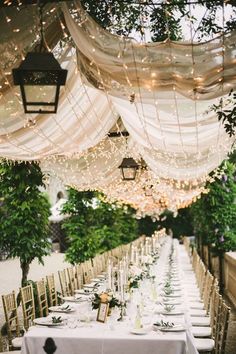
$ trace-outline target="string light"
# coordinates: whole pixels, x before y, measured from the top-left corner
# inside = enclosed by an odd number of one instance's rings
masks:
[[[140,21],[142,26],[141,43],[137,43],[124,37],[116,37],[118,44],[114,56],[118,64],[116,68],[120,70],[117,77],[112,73],[106,72],[98,59],[97,41],[102,41],[108,35],[98,25],[92,34],[89,28],[89,18],[83,9],[75,6],[71,11],[72,17],[81,30],[86,33],[91,54],[86,63],[81,56],[78,66],[74,56],[68,48],[74,47],[67,26],[61,21],[59,8],[55,6],[48,10],[48,16],[56,19],[61,29],[60,38],[61,43],[57,45],[58,55],[63,64],[71,68],[71,81],[81,79],[80,83],[65,89],[63,93],[66,107],[63,116],[52,118],[49,130],[45,129],[47,120],[32,116],[26,118],[19,109],[19,97],[13,91],[6,70],[1,75],[1,93],[4,97],[4,105],[19,129],[8,129],[5,121],[0,122],[4,132],[1,136],[2,141],[8,140],[15,152],[14,158],[21,156],[41,159],[45,163],[52,164],[55,171],[67,185],[73,185],[79,189],[100,189],[111,199],[120,198],[121,202],[128,202],[144,213],[158,214],[166,206],[171,207],[175,210],[182,205],[186,205],[205,191],[204,183],[208,179],[199,167],[213,168],[215,163],[214,156],[219,154],[219,162],[229,149],[230,140],[225,140],[219,125],[210,123],[211,118],[201,116],[196,100],[192,105],[193,114],[191,117],[181,112],[183,99],[179,94],[184,84],[189,88],[184,93],[189,97],[193,97],[197,100],[214,93],[211,85],[222,85],[224,80],[217,74],[224,73],[224,68],[215,62],[210,72],[196,72],[195,63],[190,67],[194,57],[192,51],[186,47],[187,53],[178,55],[172,47],[168,30],[168,40],[161,44],[161,51],[156,50],[157,56],[153,56],[153,45],[149,46],[145,37],[145,19],[141,14]],[[143,132],[141,143],[135,134],[136,144],[130,140],[130,148],[139,157],[147,157],[147,164],[153,169],[141,173],[139,182],[134,185],[123,185],[115,171],[122,158],[124,139],[118,145],[105,136],[111,127],[118,117],[118,105],[113,103],[113,96],[121,97],[129,106],[129,110],[137,116],[137,125]],[[95,103],[96,100],[87,85],[86,69],[91,77],[91,83],[100,88],[106,98],[104,112],[100,112]],[[219,138],[216,144],[212,142],[202,149],[201,126],[214,130],[219,128]],[[158,94],[166,84],[168,92],[166,95],[169,105],[167,114],[163,109],[163,96]],[[17,42],[12,45],[13,57],[24,56],[24,50]],[[227,43],[217,47],[219,59],[230,49]],[[178,64],[183,59],[189,66],[188,72],[178,71]],[[154,187],[151,196],[147,199],[143,188],[151,183]],[[13,22],[13,18],[5,16],[6,21],[12,32],[18,28]],[[163,78],[162,65],[171,70],[171,75]],[[173,142],[169,134],[170,130],[175,131],[174,139],[180,140],[180,146]],[[193,141],[188,141],[189,133],[193,138],[194,130],[196,135]],[[208,75],[212,74],[212,80],[208,88]],[[128,118],[124,116],[123,121],[129,126]],[[55,156],[48,158],[52,154],[64,156],[59,158]],[[147,115],[147,106],[153,114]],[[191,90],[191,80],[196,91]],[[82,143],[77,137],[84,136]],[[135,132],[134,127],[130,127],[131,133]],[[177,174],[173,179],[172,169]],[[22,32],[22,27],[19,27],[19,36]],[[82,76],[80,65],[84,66]],[[20,135],[21,127],[25,134]],[[155,135],[151,128],[155,126]],[[29,141],[24,147],[24,140]],[[194,173],[199,177],[194,180]],[[41,146],[37,146],[36,142],[40,142]],[[103,160],[104,168],[100,168]],[[91,147],[99,141],[98,145]],[[70,165],[73,159],[74,165]],[[14,95],[14,100],[10,99]],[[95,127],[94,119],[97,123]],[[151,102],[148,106],[147,101]]]

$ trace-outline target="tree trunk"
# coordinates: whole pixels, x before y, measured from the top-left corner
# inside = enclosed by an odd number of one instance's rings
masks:
[[[20,264],[22,272],[21,286],[24,287],[26,285],[27,281],[28,274],[29,272],[29,268],[30,262],[22,262],[21,260]]]
[[[21,284],[22,287],[26,285],[28,275],[29,271],[29,268],[30,262],[24,262],[20,261],[20,266],[22,271],[22,275]],[[3,326],[2,326],[0,331],[2,335],[6,335],[7,333],[7,325],[5,322]],[[17,303],[17,307],[19,307],[21,299],[20,298],[20,291],[17,295],[16,301]],[[15,316],[15,312],[13,311],[10,316],[10,318],[14,317]]]

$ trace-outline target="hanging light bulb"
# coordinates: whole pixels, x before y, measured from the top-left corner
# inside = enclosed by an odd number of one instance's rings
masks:
[[[33,52],[27,53],[25,60],[21,62],[20,66],[16,69],[12,69],[14,84],[16,85],[20,85],[21,94],[25,113],[57,113],[60,89],[61,86],[66,84],[67,70],[63,69],[55,58],[53,54],[48,51],[45,43],[43,31],[43,19],[42,12],[43,4],[40,4],[39,8],[40,18],[40,23],[41,41],[39,49],[39,52]]]

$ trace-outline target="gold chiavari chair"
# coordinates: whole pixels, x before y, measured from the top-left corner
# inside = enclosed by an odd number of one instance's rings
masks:
[[[10,349],[19,348],[21,348],[22,342],[22,337],[20,337],[20,328],[18,315],[17,308],[17,304],[16,300],[15,293],[13,290],[12,292],[6,295],[2,295],[2,300],[5,318],[6,321],[7,331],[8,340]]]
[[[3,350],[3,343],[1,333],[0,334],[0,354]]]
[[[218,322],[216,332],[216,336],[215,340],[216,344],[215,349],[215,354],[225,354],[225,350],[227,337],[229,323],[230,313],[230,309],[222,300],[222,303],[220,313],[218,318]]]
[[[215,279],[210,301],[210,309],[209,313],[210,317],[210,321],[209,326],[201,326],[200,323],[197,327],[196,325],[191,328],[191,331],[194,337],[198,337],[202,338],[207,337],[212,337],[214,340],[216,336],[216,328],[218,321],[218,317],[221,309],[222,297],[219,293],[218,290],[217,282]],[[201,319],[198,320],[201,321]]]
[[[75,273],[76,285],[76,289],[82,289],[83,285],[83,274],[81,265],[79,264],[80,265],[76,265],[75,268]]]
[[[71,294],[68,281],[67,282],[66,271],[65,269],[61,271],[58,271],[59,279],[61,288],[62,296],[70,296],[74,294]]]
[[[21,350],[11,350],[10,352],[8,351],[3,352],[4,349],[3,344],[3,340],[0,332],[0,354],[21,354]]]
[[[221,302],[220,309],[216,318],[217,318],[217,322],[214,330],[215,332],[215,340],[206,338],[203,339],[195,338],[194,341],[196,347],[199,353],[204,352],[204,353],[219,354],[225,354],[225,351],[227,335],[229,322],[230,312],[230,308],[226,305],[222,299],[219,299],[220,304]]]
[[[91,279],[94,278],[94,274],[93,273],[91,261],[86,261],[82,264],[83,276],[85,285],[86,284],[90,283]]]
[[[71,268],[67,268],[68,283],[70,291],[70,292],[73,296],[75,289],[76,291],[77,287],[75,275],[75,271],[74,267],[69,267]]]
[[[53,273],[52,275],[46,276],[47,286],[48,287],[49,303],[50,306],[57,306],[58,304],[58,297],[55,285],[55,281]]]
[[[207,270],[207,275],[205,285],[203,292],[203,301],[206,312],[209,313],[210,300],[212,291],[213,289],[214,278],[212,274],[208,271]]]
[[[31,284],[24,287],[20,288],[20,292],[22,308],[23,315],[24,325],[25,330],[28,330],[29,326],[30,328],[31,323],[35,318],[35,306],[33,290],[32,284]]]
[[[212,334],[213,338],[216,338],[217,327],[223,301],[222,297],[219,293],[217,288],[215,287],[214,286],[211,298],[210,307],[210,325],[212,329]]]
[[[41,280],[36,282],[37,297],[38,301],[39,311],[40,317],[43,317],[48,315],[48,307],[47,292],[44,280],[43,279]]]

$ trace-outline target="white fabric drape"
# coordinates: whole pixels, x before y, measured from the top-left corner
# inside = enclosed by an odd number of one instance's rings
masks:
[[[140,88],[144,89],[142,93],[142,100],[149,97],[149,91],[170,91],[174,88],[183,95],[189,98],[209,99],[220,96],[236,86],[235,70],[236,32],[215,39],[205,43],[175,42],[167,41],[159,43],[153,43],[141,44],[129,38],[114,35],[103,29],[84,11],[79,1],[74,1],[77,13],[72,16],[67,5],[63,7],[64,14],[67,26],[79,52],[79,67],[89,82],[98,87],[103,87],[110,93],[119,97],[126,97],[133,93],[140,94]]]
[[[137,159],[143,158],[153,173],[153,180],[173,179],[195,185],[200,185],[208,173],[220,164],[231,148],[233,140],[228,137],[214,112],[209,111],[209,107],[236,85],[235,73],[236,33],[234,32],[203,44],[171,42],[140,44],[131,39],[113,35],[103,29],[90,18],[76,1],[73,13],[66,4],[62,5],[67,28],[73,39],[76,48],[69,41],[61,50],[56,44],[63,35],[63,30],[57,31],[59,25],[58,16],[47,17],[48,41],[54,45],[55,52],[63,67],[69,70],[66,86],[61,91],[58,113],[45,115],[24,115],[19,89],[14,87],[8,71],[17,66],[23,55],[34,46],[35,32],[31,29],[37,28],[35,10],[13,14],[12,22],[8,23],[6,33],[1,34],[0,48],[3,53],[0,69],[0,84],[5,84],[0,89],[0,156],[18,160],[41,160],[44,170],[57,175],[67,184],[75,186],[80,189],[101,189],[114,198],[121,197],[125,200],[130,185],[120,184],[120,172],[118,167],[126,153],[124,138],[116,141],[105,137],[120,116],[125,127],[130,134],[129,143],[129,154]],[[157,190],[157,199],[167,193],[170,200],[172,193],[177,196],[173,204],[193,197],[196,193],[195,188],[189,191],[171,189],[163,181],[159,185],[160,196]],[[142,190],[145,181],[140,184],[140,190],[130,188],[130,199],[134,203],[144,203],[145,196]],[[6,14],[0,10],[1,19],[6,22]],[[20,31],[17,35],[11,30],[18,27]],[[21,23],[24,14],[29,21]],[[138,192],[142,201],[138,200]]]
[[[106,95],[93,88],[84,86],[81,82],[79,73],[77,73],[76,62],[72,50],[69,50],[64,60],[65,66],[69,71],[66,87],[62,91],[59,102],[58,113],[54,115],[25,115],[16,95],[20,89],[16,88],[7,93],[1,101],[0,110],[0,122],[4,122],[0,128],[1,137],[0,152],[2,156],[9,158],[25,160],[40,159],[54,155],[68,155],[83,152],[101,141],[117,120],[118,115],[114,114],[110,108]],[[11,108],[8,109],[8,101],[12,99]]]

